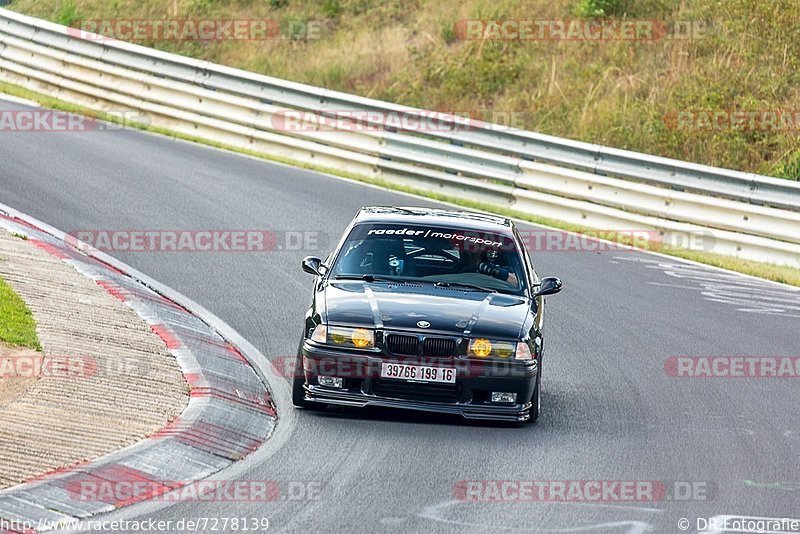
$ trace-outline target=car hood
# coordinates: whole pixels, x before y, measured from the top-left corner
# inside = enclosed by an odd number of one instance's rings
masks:
[[[335,281],[326,285],[324,299],[327,324],[360,325],[395,330],[411,331],[503,339],[519,339],[531,311],[529,299],[512,295],[438,287],[429,285],[352,282]],[[419,327],[418,322],[426,322],[431,325],[427,328]]]

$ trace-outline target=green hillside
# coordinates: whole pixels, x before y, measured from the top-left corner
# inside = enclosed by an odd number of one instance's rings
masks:
[[[800,178],[800,127],[793,119],[800,116],[800,4],[791,0],[530,0],[524,1],[472,0],[12,0],[11,9],[73,25],[89,19],[272,19],[280,29],[280,39],[199,41],[143,40],[144,44],[274,76],[424,108],[468,113],[545,133],[687,160],[795,179]],[[635,41],[618,39],[595,41],[552,38],[529,40],[463,39],[465,19],[566,22],[583,17],[633,21],[649,20],[673,35]],[[741,114],[734,125],[713,126],[700,119],[728,119],[733,111]]]

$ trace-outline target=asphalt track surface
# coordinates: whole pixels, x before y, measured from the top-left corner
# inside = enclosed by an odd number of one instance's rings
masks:
[[[296,411],[290,437],[263,462],[253,462],[236,478],[277,481],[285,497],[273,503],[185,502],[170,505],[132,507],[116,516],[127,519],[269,518],[272,531],[406,532],[419,531],[679,532],[678,519],[706,518],[723,514],[774,517],[799,517],[800,382],[796,379],[684,379],[667,375],[664,362],[672,356],[800,356],[800,291],[640,252],[575,252],[535,251],[532,256],[541,275],[558,275],[566,282],[563,293],[548,298],[542,416],[535,426],[513,427],[397,411],[334,409],[321,413]],[[311,279],[298,268],[303,255],[326,255],[358,208],[364,205],[436,205],[423,200],[321,175],[134,131],[80,133],[0,133],[0,201],[64,230],[173,230],[242,229],[316,233],[320,249],[225,253],[113,252],[116,257],[203,305],[236,329],[272,361],[294,356],[311,291]],[[650,480],[692,482],[700,489],[691,501],[570,503],[550,502],[463,502],[454,497],[454,486],[463,480]],[[313,500],[288,492],[307,482],[320,490]],[[0,109],[20,109],[18,104],[0,102]]]

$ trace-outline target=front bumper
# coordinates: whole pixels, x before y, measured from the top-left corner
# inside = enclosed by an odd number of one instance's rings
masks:
[[[538,361],[534,360],[529,362],[515,361],[493,362],[452,359],[417,361],[373,353],[357,353],[332,349],[306,342],[302,348],[305,398],[309,401],[343,406],[360,407],[374,406],[458,415],[470,419],[522,422],[530,419],[531,401],[537,382]],[[380,378],[381,364],[385,362],[400,363],[456,368],[457,377],[455,385],[405,381]],[[517,403],[491,403],[490,398],[492,391],[512,392],[517,394]],[[320,386],[316,379],[320,375],[344,378],[344,388]]]

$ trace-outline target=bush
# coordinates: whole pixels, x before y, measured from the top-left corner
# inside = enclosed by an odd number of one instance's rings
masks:
[[[81,19],[76,6],[74,0],[64,0],[61,4],[56,19],[58,23],[67,26],[72,26],[73,24]]]
[[[800,181],[800,150],[792,155],[786,156],[783,162],[779,163],[773,173],[774,176],[788,179],[796,181]]]
[[[329,18],[335,18],[339,16],[342,10],[339,0],[324,0],[322,4],[322,11],[325,16]]]
[[[576,11],[578,16],[586,18],[604,18],[624,15],[624,10],[623,0],[580,0]]]

